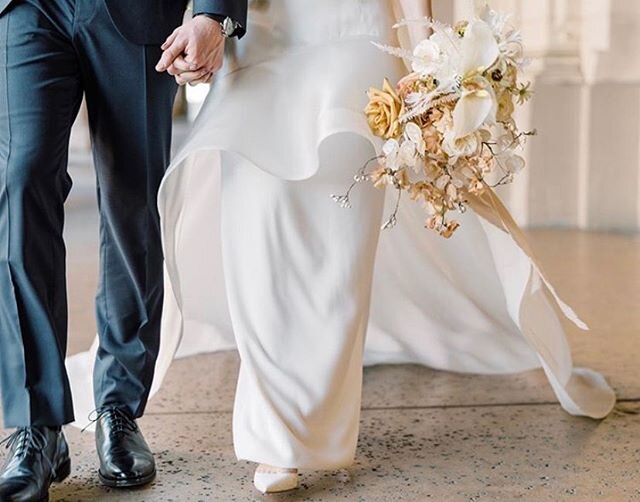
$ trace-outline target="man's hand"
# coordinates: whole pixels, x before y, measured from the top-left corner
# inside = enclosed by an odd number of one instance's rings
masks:
[[[223,61],[225,40],[221,27],[218,22],[206,16],[197,16],[184,23],[171,34],[162,46],[163,54],[156,67],[157,71],[161,72],[165,71],[174,76],[179,84],[206,82],[221,68]]]
[[[176,81],[180,85],[184,85],[189,84],[194,86],[200,83],[208,83],[212,80],[214,73],[205,68],[203,68],[192,70],[196,66],[187,62],[184,56],[180,56],[175,59],[168,69],[168,73],[174,76]]]

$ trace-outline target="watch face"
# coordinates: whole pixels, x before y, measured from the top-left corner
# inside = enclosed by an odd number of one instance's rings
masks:
[[[230,18],[228,17],[223,21],[222,26],[224,34],[229,37],[233,35],[236,29],[236,23]]]

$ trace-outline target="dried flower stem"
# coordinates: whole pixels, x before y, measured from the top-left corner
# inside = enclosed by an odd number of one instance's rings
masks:
[[[403,191],[402,188],[397,188],[397,197],[395,205],[394,210],[390,216],[381,227],[381,230],[385,230],[390,229],[396,226],[397,222],[397,215],[399,211],[400,203]]]
[[[332,200],[344,208],[351,208],[350,194],[358,184],[368,181],[369,177],[368,173],[366,171],[369,166],[372,162],[380,160],[383,156],[377,156],[368,160],[358,171],[356,175],[354,175],[354,180],[345,193],[341,195],[333,194],[330,196]]]

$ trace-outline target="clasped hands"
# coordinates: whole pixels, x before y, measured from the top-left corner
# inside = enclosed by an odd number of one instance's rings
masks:
[[[184,24],[176,29],[167,39],[162,46],[163,54],[156,67],[156,71],[161,72],[165,71],[174,77],[179,85],[205,83],[210,82],[213,76],[222,66],[224,55],[225,38],[220,25],[217,21],[201,14],[188,20]]]

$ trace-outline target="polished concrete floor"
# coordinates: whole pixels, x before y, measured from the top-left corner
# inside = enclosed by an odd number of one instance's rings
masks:
[[[95,476],[96,464],[92,434],[69,428],[67,432],[73,452],[74,471],[72,477],[52,490],[53,501],[121,500],[126,501],[342,500],[357,501],[564,501],[640,501],[640,237],[563,231],[531,231],[532,243],[555,286],[593,328],[589,333],[575,332],[568,326],[577,364],[589,366],[605,373],[622,400],[613,415],[601,422],[567,416],[557,404],[541,371],[506,377],[481,377],[450,374],[413,366],[379,367],[366,369],[361,435],[357,461],[351,469],[334,472],[303,472],[300,490],[287,495],[260,497],[251,486],[252,465],[236,461],[232,448],[231,411],[238,360],[234,353],[223,353],[176,361],[160,394],[153,400],[141,424],[158,459],[159,479],[147,488],[127,493],[100,487]],[[77,171],[78,184],[68,216],[70,312],[70,353],[86,349],[94,334],[93,301],[97,268],[97,224],[90,191],[89,172]]]

